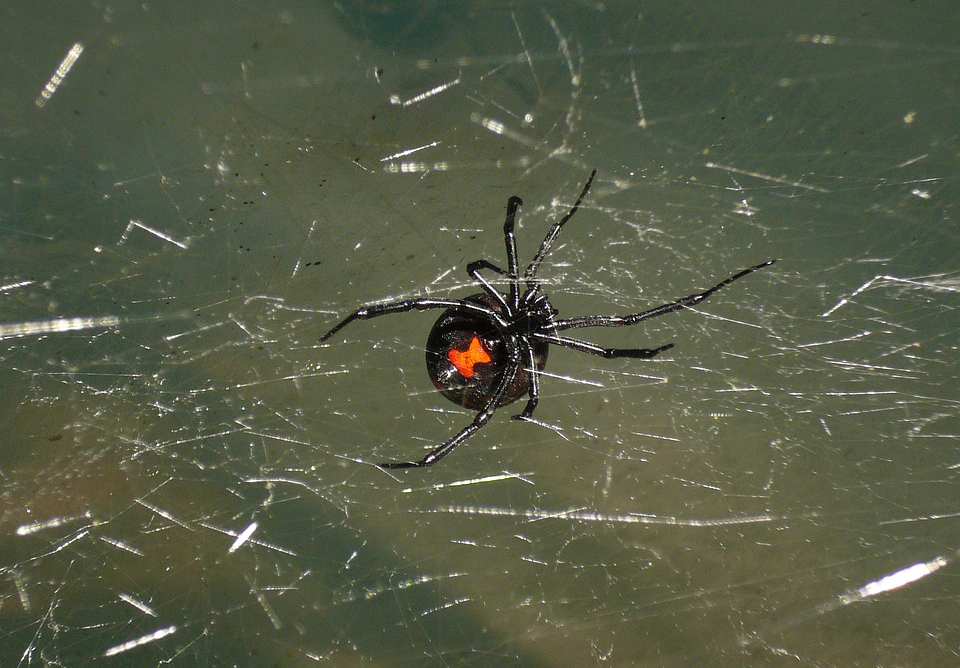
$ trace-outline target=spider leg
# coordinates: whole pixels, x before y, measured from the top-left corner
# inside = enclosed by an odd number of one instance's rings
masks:
[[[502,305],[507,313],[514,313],[519,307],[519,292],[518,265],[516,241],[514,230],[517,210],[522,204],[521,198],[513,196],[508,199],[506,217],[504,225],[504,236],[509,270],[505,270],[484,259],[472,262],[467,265],[467,273],[472,278],[492,297]],[[502,276],[507,276],[509,280],[509,303],[502,293],[491,285],[479,272],[484,269],[492,271]]]
[[[509,303],[514,313],[519,307],[519,266],[516,241],[514,230],[517,210],[523,203],[521,197],[513,196],[508,199],[506,216],[504,226],[504,236],[508,268],[507,276],[510,280],[510,288]]]
[[[475,416],[473,421],[445,443],[431,450],[428,454],[418,461],[396,462],[387,462],[378,464],[379,468],[388,469],[420,468],[432,466],[469,438],[487,423],[497,409],[499,403],[507,389],[512,383],[521,365],[518,351],[515,344],[508,346],[510,353],[510,361],[495,391],[483,409]]]
[[[628,326],[636,324],[644,320],[661,316],[672,312],[691,307],[701,302],[717,291],[735,281],[753,272],[773,264],[777,260],[770,260],[743,270],[703,292],[693,294],[639,313],[621,316],[605,316],[601,315],[577,317],[553,321],[554,330],[560,331],[570,329],[586,327],[603,327]]]
[[[493,310],[484,306],[461,300],[454,300],[419,298],[414,298],[392,302],[372,305],[359,308],[336,325],[318,340],[322,343],[328,339],[354,320],[365,320],[394,313],[400,313],[415,310],[420,311],[439,308],[453,308],[463,311],[477,313],[488,318],[501,328],[505,328],[509,325],[500,315]]]
[[[509,276],[507,271],[488,261],[483,259],[469,263],[467,266],[467,271],[470,276],[475,278],[474,273],[483,269],[490,270],[502,276]]]
[[[504,308],[505,312],[512,313],[511,309],[502,293],[491,285],[479,272],[483,269],[488,269],[501,275],[508,275],[507,272],[486,260],[481,259],[468,264],[466,269],[469,276],[475,280],[484,290],[488,294],[499,302]],[[515,281],[511,279],[511,287]]]
[[[524,370],[528,375],[528,394],[529,398],[526,405],[521,413],[511,416],[515,420],[526,420],[532,417],[534,411],[538,404],[539,398],[539,373],[533,348],[530,344],[525,344],[523,352],[526,366]]]
[[[608,358],[631,358],[646,359],[654,357],[660,353],[673,347],[673,342],[654,349],[632,349],[604,348],[591,343],[575,339],[539,333],[534,333],[533,336],[540,340],[563,347]]]
[[[524,278],[527,284],[527,291],[524,297],[524,302],[534,293],[538,285],[534,280],[540,264],[550,250],[564,224],[575,214],[586,195],[596,174],[595,168],[589,177],[571,210],[551,227],[543,241],[537,253],[525,271]]]

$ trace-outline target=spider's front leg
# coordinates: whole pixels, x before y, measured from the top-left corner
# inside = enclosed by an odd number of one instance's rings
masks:
[[[479,271],[484,269],[492,271],[502,276],[509,276],[509,273],[505,270],[484,259],[480,259],[472,262],[467,265],[467,272],[470,277],[479,280]]]
[[[552,225],[546,236],[543,240],[538,251],[526,269],[524,276],[527,286],[527,295],[525,299],[531,295],[535,294],[538,288],[538,284],[535,279],[541,263],[550,251],[559,234],[561,229],[572,217],[577,211],[590,188],[598,170],[594,169],[588,179],[570,211],[561,219]]]
[[[511,309],[507,302],[505,297],[484,278],[480,271],[486,269],[494,272],[502,276],[509,276],[508,272],[484,259],[480,259],[468,264],[466,270],[469,276],[481,286],[485,292],[495,299],[504,309],[505,313],[510,313]],[[514,281],[511,278],[511,287]]]
[[[554,328],[558,331],[586,327],[604,327],[627,326],[635,325],[642,321],[694,306],[705,300],[714,293],[737,280],[754,272],[774,264],[777,260],[770,260],[740,271],[703,292],[693,294],[639,313],[621,316],[608,316],[602,315],[582,316],[554,321]]]
[[[521,365],[519,353],[516,342],[508,343],[509,361],[504,373],[496,389],[487,403],[470,424],[464,428],[448,441],[432,450],[428,454],[418,461],[397,462],[389,462],[377,464],[380,468],[389,469],[419,468],[432,466],[469,438],[487,423],[496,411],[502,398],[512,383]]]

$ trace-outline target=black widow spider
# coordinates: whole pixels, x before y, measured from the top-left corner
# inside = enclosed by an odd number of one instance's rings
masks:
[[[770,260],[738,272],[707,290],[634,314],[620,316],[595,315],[556,320],[557,313],[543,292],[536,273],[564,225],[578,209],[589,189],[596,173],[594,169],[571,210],[551,227],[535,256],[520,278],[514,229],[517,210],[523,201],[515,195],[508,200],[504,231],[508,269],[504,270],[486,260],[478,260],[467,264],[467,272],[484,291],[461,300],[416,298],[361,307],[345,318],[320,338],[323,343],[354,320],[364,320],[389,314],[442,308],[447,309],[436,321],[427,339],[426,352],[427,370],[435,386],[449,400],[478,412],[473,421],[446,442],[436,447],[418,461],[380,463],[382,469],[396,469],[432,466],[483,427],[498,408],[513,403],[526,393],[528,400],[522,412],[512,417],[518,420],[530,420],[539,400],[539,374],[545,366],[550,344],[608,358],[651,358],[672,347],[673,342],[651,349],[605,348],[583,341],[558,335],[560,331],[585,327],[612,327],[633,325],[642,321],[696,305],[718,290],[751,273],[775,263]],[[510,293],[502,294],[483,277],[480,270],[488,270],[507,278]]]

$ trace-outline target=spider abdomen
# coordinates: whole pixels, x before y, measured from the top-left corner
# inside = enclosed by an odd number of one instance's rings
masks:
[[[426,346],[426,367],[432,382],[444,397],[457,404],[473,410],[482,410],[487,404],[510,366],[510,352],[504,332],[483,315],[451,308],[442,313],[428,335]],[[527,365],[520,350],[520,365],[513,380],[496,407],[510,405],[529,391],[529,374],[525,370]],[[463,300],[481,305],[505,316],[503,306],[487,293],[478,293]],[[538,372],[545,367],[549,345],[544,342],[531,340]]]

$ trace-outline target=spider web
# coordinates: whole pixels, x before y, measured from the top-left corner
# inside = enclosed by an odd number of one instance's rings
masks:
[[[0,426],[0,655],[3,665],[248,665],[691,666],[938,666],[958,663],[958,295],[956,12],[913,2],[875,14],[824,2],[760,12],[750,3],[652,5],[639,14],[636,3],[388,2],[62,5],[55,14],[16,2],[1,9],[6,75],[0,84],[0,236]],[[550,224],[568,210],[593,166],[598,180],[539,271],[560,317],[636,312],[706,288],[742,268],[776,257],[778,264],[738,281],[695,308],[627,328],[577,331],[602,346],[674,348],[654,360],[608,360],[554,348],[544,375],[536,425],[509,421],[510,407],[434,469],[387,473],[373,463],[419,457],[473,417],[436,394],[424,370],[423,344],[436,313],[410,313],[352,324],[324,346],[317,337],[358,305],[419,295],[460,298],[475,292],[463,268],[477,258],[503,265],[502,221],[508,196],[524,198],[517,229],[521,263],[531,259]]]

